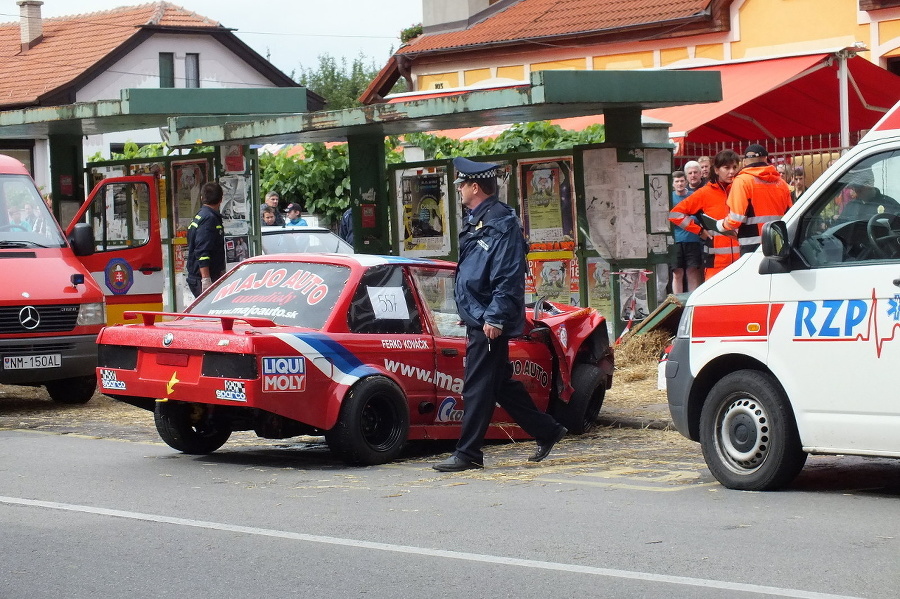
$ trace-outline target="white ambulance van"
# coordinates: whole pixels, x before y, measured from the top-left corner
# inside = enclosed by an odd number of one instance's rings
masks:
[[[816,180],[781,221],[765,225],[761,246],[690,294],[665,371],[669,407],[675,427],[685,436],[700,443],[708,468],[725,487],[746,490],[772,490],[786,485],[800,472],[809,453],[900,457],[900,237],[900,107],[899,103],[851,150]]]

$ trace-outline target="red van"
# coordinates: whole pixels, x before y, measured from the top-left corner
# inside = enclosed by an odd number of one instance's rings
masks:
[[[94,240],[90,224],[75,225],[68,240],[45,203],[24,165],[10,157],[0,154],[0,270],[3,290],[0,294],[0,384],[45,386],[53,400],[62,403],[85,403],[91,398],[96,388],[97,335],[105,323],[104,295],[79,258],[94,253]]]

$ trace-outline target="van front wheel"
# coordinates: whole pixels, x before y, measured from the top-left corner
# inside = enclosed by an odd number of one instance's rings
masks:
[[[701,412],[700,429],[700,442],[707,466],[718,481],[726,487],[741,490],[774,490],[786,485],[800,472],[808,455],[803,451],[793,414],[783,391],[771,375],[753,370],[743,370],[726,375],[711,390]]]

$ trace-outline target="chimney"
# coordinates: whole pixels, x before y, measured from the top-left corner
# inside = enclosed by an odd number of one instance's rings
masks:
[[[43,36],[42,29],[41,7],[43,2],[39,0],[19,0],[17,3],[20,8],[20,36],[22,51],[26,51],[36,45],[41,41]]]

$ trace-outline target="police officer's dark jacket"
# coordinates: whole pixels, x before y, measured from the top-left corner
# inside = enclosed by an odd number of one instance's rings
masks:
[[[480,328],[486,323],[502,326],[503,334],[514,336],[522,333],[524,325],[524,296],[526,265],[525,242],[517,216],[512,208],[498,201],[497,196],[491,196],[476,208],[464,221],[459,238],[459,259],[456,272],[455,297],[460,317],[467,325]]]
[[[213,282],[224,274],[226,267],[226,259],[224,243],[224,230],[222,217],[220,213],[207,205],[203,205],[195,216],[188,228],[187,235],[188,242],[187,249],[187,279],[192,280],[200,280],[200,266],[209,266],[211,278]]]

